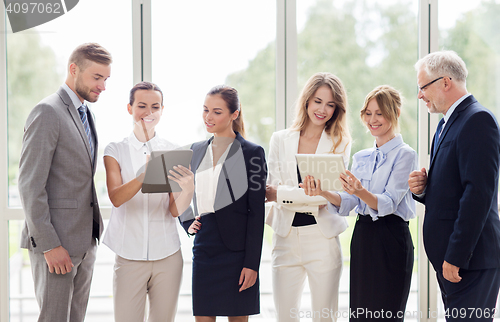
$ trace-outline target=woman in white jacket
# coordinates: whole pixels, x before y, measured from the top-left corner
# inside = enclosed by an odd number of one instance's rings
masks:
[[[338,294],[339,282],[342,269],[342,255],[338,235],[348,227],[344,218],[329,213],[325,207],[327,200],[320,196],[312,197],[305,195],[304,190],[298,186],[301,180],[295,159],[295,154],[320,154],[331,153],[343,155],[346,168],[348,163],[351,146],[351,140],[347,126],[347,96],[343,85],[338,77],[329,73],[316,73],[308,80],[301,93],[297,103],[295,120],[291,128],[273,133],[271,138],[268,165],[269,174],[266,195],[267,201],[273,202],[266,221],[274,230],[272,256],[273,278],[273,292],[278,321],[299,321],[300,299],[307,275],[311,292],[312,314],[313,321],[333,321],[338,308]]]

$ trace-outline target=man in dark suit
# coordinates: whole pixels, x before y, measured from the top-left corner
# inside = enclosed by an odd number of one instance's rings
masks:
[[[34,281],[36,298],[40,307],[39,321],[83,321],[87,306],[96,250],[96,240],[100,237],[103,227],[93,179],[97,161],[97,135],[92,114],[84,102],[96,102],[101,92],[105,90],[106,81],[110,75],[111,54],[98,44],[89,43],[78,46],[69,57],[67,81],[53,94],[44,99],[33,108],[26,121],[20,162],[19,189],[26,220],[21,239],[21,247],[28,249]]]
[[[424,243],[427,255],[436,272],[445,308],[445,314],[448,321],[460,320],[475,321],[492,320],[500,285],[500,225],[497,200],[500,159],[500,133],[497,121],[492,113],[480,104],[466,89],[467,70],[464,62],[457,54],[451,51],[433,52],[420,60],[415,64],[419,89],[418,98],[425,102],[430,113],[440,113],[444,115],[435,134],[431,151],[431,159],[428,174],[425,168],[411,173],[408,182],[415,199],[426,206],[423,230]]]

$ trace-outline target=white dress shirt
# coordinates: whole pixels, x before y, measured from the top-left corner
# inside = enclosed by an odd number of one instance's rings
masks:
[[[118,255],[128,260],[157,260],[165,258],[173,254],[180,249],[180,242],[176,225],[176,219],[169,213],[169,193],[163,193],[143,194],[140,190],[134,197],[117,208],[113,206],[109,223],[102,242]],[[155,135],[151,140],[145,143],[138,141],[133,132],[129,137],[120,142],[112,142],[105,148],[104,155],[112,157],[119,162],[123,183],[128,182],[137,177],[137,173],[145,164],[150,153],[148,146],[150,145],[153,150],[174,150],[177,146]]]
[[[71,100],[73,104],[77,110],[78,112],[79,107],[85,103],[85,101],[82,103],[75,92],[69,88],[69,87],[65,82],[64,84],[63,82],[62,87],[67,93]]]
[[[196,184],[195,187],[197,207],[199,214],[213,213],[217,188],[220,174],[224,162],[232,145],[232,143],[228,145],[225,151],[219,159],[215,167],[213,165],[213,156],[212,147],[213,139],[208,146],[205,154],[195,175],[195,182],[204,183],[202,184]]]

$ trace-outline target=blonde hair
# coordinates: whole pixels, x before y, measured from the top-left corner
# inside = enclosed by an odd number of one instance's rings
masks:
[[[367,125],[364,119],[368,105],[371,100],[375,99],[383,116],[391,125],[395,132],[399,132],[399,125],[398,120],[400,113],[402,102],[401,94],[397,90],[390,86],[386,85],[378,86],[374,89],[366,96],[363,107],[360,112],[360,116],[363,123]]]
[[[336,76],[330,73],[324,72],[313,74],[306,83],[298,99],[296,107],[296,116],[290,129],[300,131],[304,129],[308,120],[307,108],[309,102],[320,86],[328,86],[332,93],[335,106],[334,115],[326,122],[324,130],[330,135],[333,145],[331,153],[343,153],[348,144],[345,144],[344,151],[336,151],[345,139],[350,141],[351,139],[348,129],[347,120],[347,110],[348,104],[346,91],[340,79]]]

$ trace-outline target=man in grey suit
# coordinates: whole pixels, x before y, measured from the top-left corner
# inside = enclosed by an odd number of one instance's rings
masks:
[[[19,188],[26,219],[21,239],[21,247],[29,250],[36,297],[40,308],[39,321],[83,321],[87,306],[96,250],[96,240],[100,237],[103,227],[93,179],[96,165],[97,150],[97,137],[92,114],[84,102],[96,102],[101,92],[105,90],[106,81],[110,75],[111,56],[107,50],[95,43],[87,43],[76,48],[70,56],[66,81],[57,92],[44,99],[33,108],[26,121],[20,163]]]

